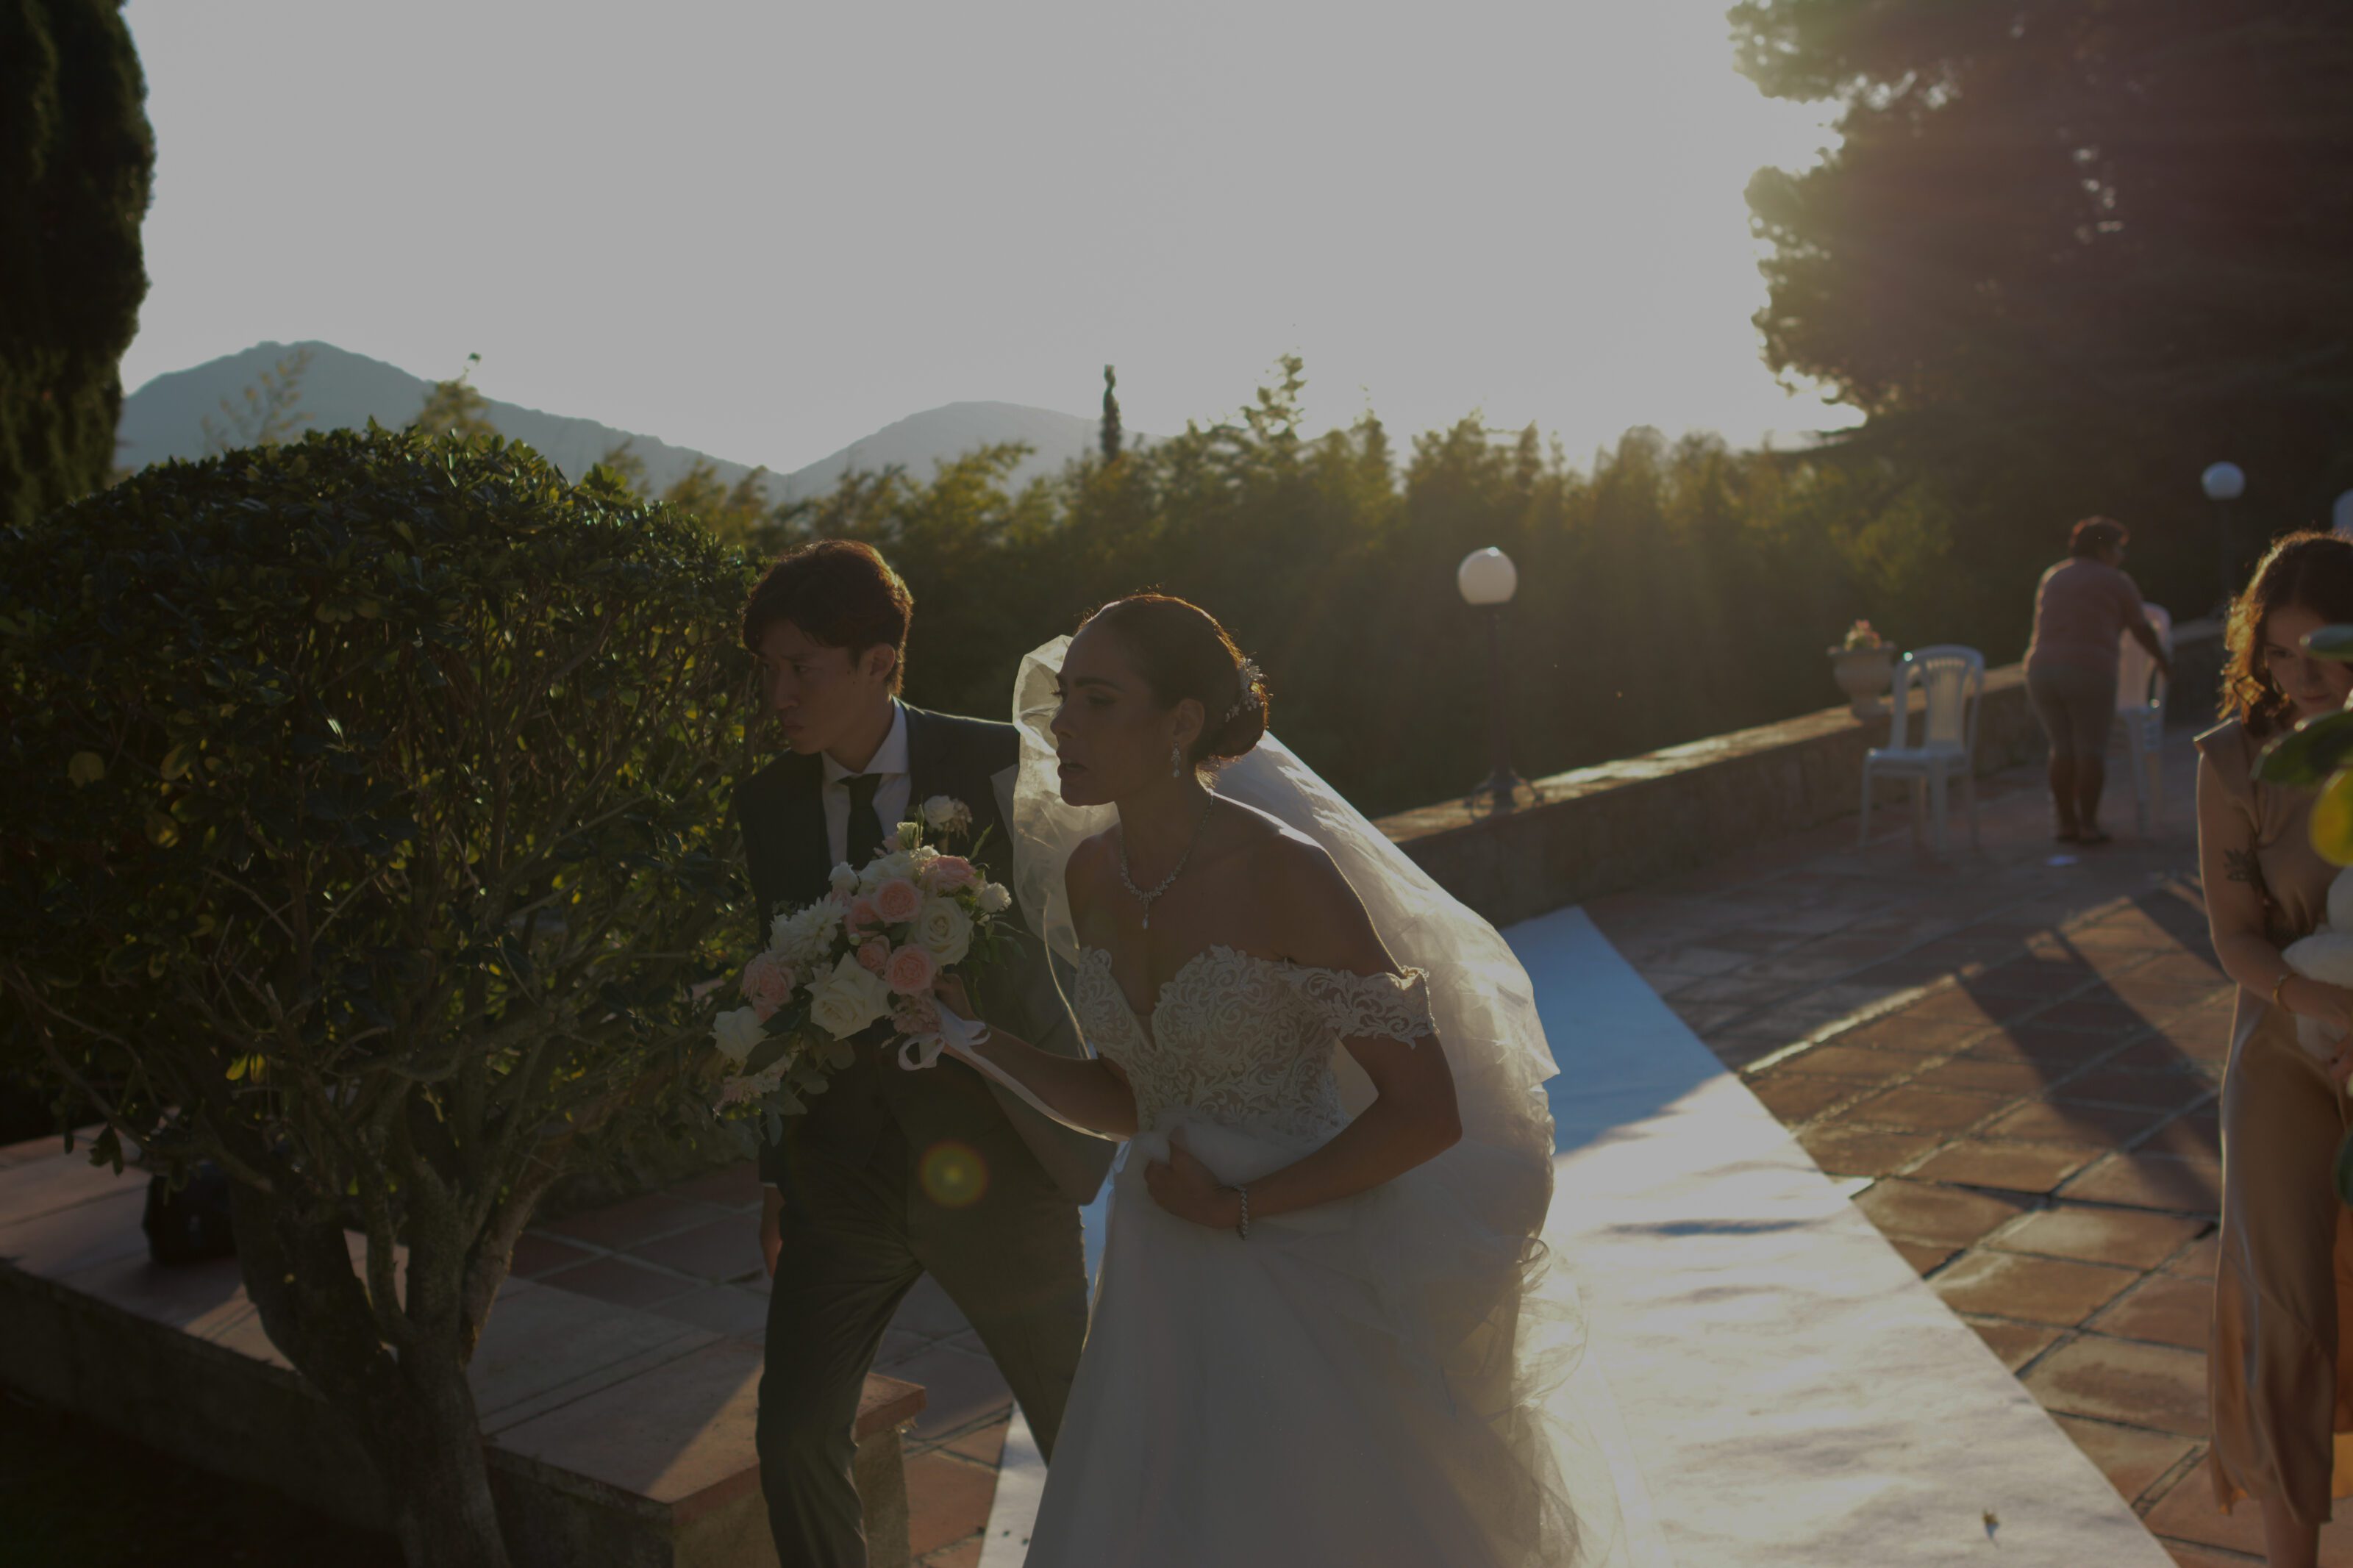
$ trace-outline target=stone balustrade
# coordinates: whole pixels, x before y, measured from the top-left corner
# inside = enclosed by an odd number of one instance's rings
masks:
[[[1520,809],[1502,814],[1466,801],[1451,801],[1383,818],[1378,826],[1451,892],[1500,926],[1691,869],[1857,810],[1863,753],[1886,740],[1889,720],[1859,721],[1841,706],[1536,780]],[[2022,666],[2010,665],[1988,670],[1975,763],[1980,775],[2042,756],[2045,744],[2026,697]],[[2213,712],[2222,655],[2220,624],[2195,620],[2174,629],[2178,681],[2168,706],[2176,717]]]

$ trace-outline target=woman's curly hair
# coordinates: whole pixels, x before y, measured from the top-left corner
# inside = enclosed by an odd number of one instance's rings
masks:
[[[2246,589],[2231,604],[2225,631],[2226,661],[2222,674],[2221,716],[2240,721],[2251,736],[2261,740],[2293,725],[2293,704],[2271,674],[2263,653],[2265,624],[2275,610],[2294,606],[2305,608],[2327,623],[2353,625],[2353,540],[2331,533],[2307,531],[2284,536],[2274,542],[2256,568]]]

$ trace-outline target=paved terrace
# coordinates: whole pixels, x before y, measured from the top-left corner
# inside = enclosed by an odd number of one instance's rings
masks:
[[[755,1348],[763,1341],[768,1285],[755,1242],[760,1188],[748,1163],[668,1189],[528,1232],[518,1245],[512,1266],[516,1277],[702,1328]],[[878,1356],[876,1371],[923,1387],[925,1407],[904,1435],[911,1556],[925,1568],[976,1568],[996,1486],[997,1468],[1012,1410],[1011,1392],[968,1324],[940,1288],[926,1275],[902,1305]]]
[[[2133,832],[2130,792],[2110,787],[2111,845],[2084,851],[2052,844],[2037,769],[2015,768],[1986,783],[1983,848],[1940,864],[1912,847],[1907,813],[1889,812],[1869,848],[1857,850],[1852,817],[1694,875],[1591,902],[1589,915],[1660,994],[1788,1128],[1947,1303],[1975,1329],[2187,1568],[2260,1562],[2261,1525],[2252,1507],[2221,1516],[2198,1468],[2206,1451],[2204,1371],[2220,1183],[2216,1105],[2233,990],[2212,960],[2195,870],[2194,752],[2181,731],[2168,741],[2165,808],[2146,838]],[[2353,1522],[2343,1512],[2324,1535],[2323,1563],[2353,1565]]]
[[[2168,741],[2165,805],[2147,838],[2133,832],[2129,791],[2110,802],[2111,845],[2080,852],[2050,842],[2037,769],[2015,767],[1983,783],[1983,847],[1939,862],[1913,845],[1908,812],[1883,812],[1869,848],[1857,849],[1852,816],[1691,875],[1588,903],[1593,921],[1660,994],[1772,1110],[1959,1316],[1978,1331],[2188,1568],[2259,1561],[2259,1524],[2250,1510],[2227,1518],[2212,1509],[2197,1468],[2204,1451],[2203,1363],[2219,1177],[2215,1108],[2232,992],[2211,960],[2195,874],[2192,751],[2179,731]],[[747,1338],[758,1334],[764,1286],[751,1237],[757,1196],[747,1168],[560,1224],[529,1237],[515,1258],[518,1275]],[[908,1438],[912,1547],[927,1568],[977,1565],[1010,1409],[1009,1393],[953,1305],[926,1279],[887,1339],[879,1370],[925,1385],[930,1404]],[[2329,1530],[2323,1562],[2353,1565],[2353,1521]]]
[[[1983,847],[1938,861],[1913,844],[1908,812],[1884,811],[1869,848],[1857,849],[1851,816],[1688,876],[1589,902],[1587,911],[1628,961],[1785,1125],[2085,1452],[2187,1568],[2260,1561],[2260,1526],[2252,1510],[2221,1516],[2196,1471],[2205,1450],[2203,1368],[2220,1176],[2215,1101],[2226,1042],[2232,988],[2211,961],[2195,872],[2192,751],[2179,731],[2168,739],[2164,806],[2147,837],[2133,832],[2130,793],[2111,786],[2111,846],[2076,851],[2050,842],[2038,769],[2016,767],[1982,783]],[[757,1192],[748,1167],[556,1225],[527,1237],[514,1261],[518,1276],[756,1341],[765,1300],[752,1231]],[[907,1437],[912,1549],[925,1568],[976,1568],[1012,1404],[1004,1382],[951,1303],[927,1279],[903,1308],[877,1369],[926,1387],[929,1405]],[[2323,1563],[2353,1566],[2353,1520],[2327,1532]]]
[[[2203,1361],[2219,1178],[2215,1108],[2232,990],[2211,961],[2195,875],[2189,746],[2179,731],[2168,740],[2166,807],[2147,837],[2132,833],[2129,794],[2111,803],[2112,846],[2065,854],[2049,841],[2036,769],[2018,766],[1984,782],[1984,847],[1938,863],[1912,846],[1908,813],[1889,811],[1867,850],[1855,847],[1852,816],[1677,878],[1591,900],[1585,909],[1622,955],[1787,1127],[1947,1304],[1982,1337],[2187,1568],[2260,1561],[2256,1517],[2217,1513],[2197,1472],[2204,1447]],[[746,1350],[757,1345],[765,1301],[753,1232],[758,1192],[747,1165],[533,1231],[513,1260],[517,1279],[654,1315]],[[977,1568],[1012,1408],[1004,1382],[951,1303],[928,1279],[908,1300],[885,1343],[878,1370],[923,1386],[929,1397],[907,1443],[913,1557],[928,1568]],[[2323,1562],[2353,1566],[2353,1521],[2326,1535]]]

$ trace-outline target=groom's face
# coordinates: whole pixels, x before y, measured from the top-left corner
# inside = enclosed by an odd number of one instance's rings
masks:
[[[759,639],[758,654],[764,668],[767,704],[781,739],[796,752],[805,755],[828,751],[844,739],[871,727],[875,710],[890,701],[889,679],[896,655],[888,647],[872,647],[855,657],[849,648],[819,643],[790,621],[774,621]]]

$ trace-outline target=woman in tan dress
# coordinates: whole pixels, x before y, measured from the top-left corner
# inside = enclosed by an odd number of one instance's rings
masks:
[[[2343,1270],[2353,1234],[2333,1184],[2334,1154],[2352,1119],[2343,1088],[2351,1057],[2319,1059],[2297,1044],[2295,1016],[2318,1019],[2341,1036],[2353,1032],[2353,992],[2293,974],[2280,950],[2320,923],[2336,869],[2311,848],[2306,824],[2314,792],[2256,782],[2251,769],[2264,742],[2300,721],[2339,710],[2353,689],[2353,667],[2312,658],[2302,639],[2327,624],[2353,624],[2353,540],[2302,533],[2276,543],[2230,614],[2222,725],[2198,738],[2200,858],[2213,944],[2221,967],[2240,984],[2221,1098],[2222,1215],[2209,1367],[2211,1443],[2207,1466],[2223,1510],[2248,1496],[2260,1503],[2272,1568],[2311,1568],[2334,1497],[2353,1493],[2353,1356],[2338,1367],[2339,1323],[2353,1289]]]

